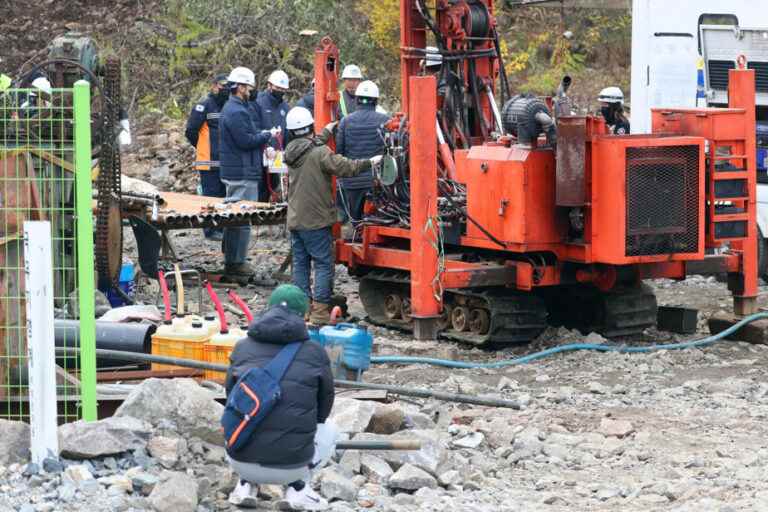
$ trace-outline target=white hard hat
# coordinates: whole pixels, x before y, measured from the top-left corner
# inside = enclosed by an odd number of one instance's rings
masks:
[[[378,99],[379,97],[379,87],[373,82],[368,80],[360,83],[357,87],[355,93],[355,97],[365,97],[369,98]]]
[[[344,79],[357,79],[362,80],[363,78],[362,72],[358,66],[353,64],[345,66],[343,70],[341,78]]]
[[[443,57],[438,48],[433,46],[429,46],[425,48],[426,58],[422,62],[423,65],[426,65],[426,67],[441,66],[443,61]]]
[[[39,77],[32,81],[31,86],[37,89],[46,94],[51,95],[52,93],[52,87],[50,82],[47,78],[43,77]]]
[[[286,128],[289,130],[298,130],[305,128],[314,124],[314,120],[310,111],[303,107],[293,107],[288,113],[286,117]]]
[[[227,79],[230,83],[237,84],[242,84],[249,85],[255,88],[255,76],[253,72],[249,69],[245,67],[235,67],[230,73]]]
[[[268,83],[283,89],[289,89],[289,77],[284,71],[280,70],[276,70],[271,73],[268,79]]]
[[[615,86],[611,86],[603,89],[598,96],[598,101],[606,103],[618,103],[623,105],[624,101],[624,97],[623,93],[620,88]]]

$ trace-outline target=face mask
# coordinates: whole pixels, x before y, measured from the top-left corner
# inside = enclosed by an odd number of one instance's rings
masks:
[[[606,121],[607,124],[611,125],[615,124],[615,120],[614,111],[611,106],[602,106],[601,109],[601,113]]]
[[[215,96],[215,100],[219,105],[223,105],[228,99],[229,95],[229,91],[225,89],[221,89]]]
[[[271,93],[272,95],[277,101],[282,102],[284,97],[285,92],[273,90]]]
[[[249,101],[256,101],[258,93],[255,89],[254,89],[250,91],[249,96]]]

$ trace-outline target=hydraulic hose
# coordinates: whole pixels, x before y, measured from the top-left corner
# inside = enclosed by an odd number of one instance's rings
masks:
[[[206,288],[211,299],[215,306],[216,310],[219,315],[220,319],[220,334],[226,334],[229,332],[225,314],[222,303],[218,296],[214,290],[212,284],[206,280],[205,283]]]
[[[233,302],[241,309],[247,320],[249,324],[253,321],[253,315],[250,309],[243,299],[233,290],[229,289],[227,291],[228,295]]]
[[[431,358],[400,356],[379,356],[371,357],[371,364],[422,364],[460,369],[489,369],[500,368],[528,363],[561,353],[584,350],[603,352],[632,353],[648,353],[663,350],[680,350],[708,346],[724,339],[737,331],[744,326],[755,321],[768,318],[768,313],[756,313],[745,318],[720,333],[696,340],[685,342],[644,346],[627,346],[578,343],[559,346],[517,358],[487,363],[479,363]]]
[[[158,279],[161,289],[164,307],[164,318],[165,322],[171,322],[171,313],[170,296],[168,288],[166,279],[163,271],[159,269],[158,274]]]

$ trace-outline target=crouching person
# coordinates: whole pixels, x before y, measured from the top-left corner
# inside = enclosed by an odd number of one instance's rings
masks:
[[[255,506],[258,484],[287,485],[285,499],[294,510],[324,510],[329,504],[310,487],[310,471],[328,462],[333,452],[337,433],[331,424],[324,425],[331,411],[334,400],[334,383],[328,356],[320,345],[309,340],[304,318],[309,309],[309,300],[302,290],[292,285],[282,285],[272,292],[267,310],[250,325],[247,336],[236,344],[230,358],[231,362],[226,380],[227,406],[222,420],[230,465],[241,479],[229,499],[230,503],[242,507]]]

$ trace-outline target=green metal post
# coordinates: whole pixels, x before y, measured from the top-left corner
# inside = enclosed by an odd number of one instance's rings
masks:
[[[94,255],[92,204],[91,165],[90,85],[87,81],[81,80],[74,84],[75,162],[76,187],[77,245],[77,273],[79,297],[80,339],[80,390],[83,419],[87,421],[97,421],[96,384],[95,302]]]

